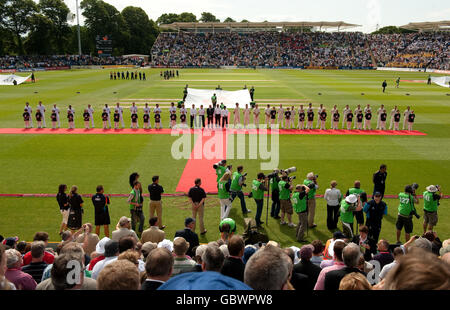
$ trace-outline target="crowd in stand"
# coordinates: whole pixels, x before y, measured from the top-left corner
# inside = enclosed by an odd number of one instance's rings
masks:
[[[6,56],[0,57],[0,69],[44,69],[50,67],[85,66],[118,65],[130,65],[141,66],[145,60],[112,56],[106,57],[98,57],[86,55],[78,56],[80,55],[64,55],[60,56],[54,55],[56,56]]]
[[[449,33],[380,34],[365,34],[356,32],[316,33],[285,33],[281,32],[229,33],[197,33],[181,32],[177,33],[161,33],[152,49],[153,60],[151,65],[160,66],[192,66],[196,67],[209,66],[239,66],[252,67],[256,66],[277,67],[374,67],[378,66],[399,67],[428,68],[450,70],[449,51]]]
[[[382,239],[375,246],[374,255],[369,255],[370,261],[361,250],[365,245],[360,241],[367,238],[366,226],[359,228],[360,234],[350,239],[337,230],[325,245],[318,239],[299,248],[295,246],[283,248],[275,241],[247,245],[242,236],[234,233],[224,234],[216,241],[199,245],[197,234],[191,230],[195,220],[191,218],[185,219],[185,228],[177,232],[172,240],[166,239],[165,231],[148,229],[148,234],[139,239],[130,227],[130,219],[122,216],[111,239],[106,237],[100,240],[97,234],[93,233],[91,224],[87,223],[74,234],[67,231],[61,234],[62,240],[54,250],[48,246],[48,232],[36,232],[32,243],[19,241],[17,237],[1,238],[0,251],[0,290],[157,290],[225,289],[250,290],[298,290],[303,293],[314,290],[336,291],[341,290],[435,290],[450,290],[450,239],[441,242],[432,231],[420,237],[415,236],[403,245],[390,245],[388,241]]]

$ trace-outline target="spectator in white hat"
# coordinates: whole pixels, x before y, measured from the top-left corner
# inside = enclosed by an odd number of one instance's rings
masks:
[[[426,190],[423,194],[424,204],[424,217],[423,230],[425,235],[428,226],[428,231],[432,231],[434,226],[438,223],[438,216],[437,211],[439,204],[439,200],[444,196],[441,192],[440,186],[431,185],[427,187],[426,186]]]

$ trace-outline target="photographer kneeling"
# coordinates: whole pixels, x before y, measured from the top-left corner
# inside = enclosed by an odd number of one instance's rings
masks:
[[[257,209],[255,217],[255,221],[256,221],[258,227],[260,227],[263,223],[261,220],[262,210],[263,212],[264,192],[269,189],[268,188],[268,177],[265,176],[264,173],[260,172],[257,176],[257,179],[252,181],[252,196],[254,199],[256,203]]]
[[[398,209],[398,215],[396,224],[397,232],[397,243],[401,243],[400,240],[400,235],[404,225],[405,229],[405,241],[410,240],[410,234],[413,230],[413,226],[412,217],[414,214],[417,218],[421,218],[417,214],[413,203],[419,203],[412,185],[406,185],[404,192],[398,194],[400,203]]]
[[[242,186],[246,186],[246,184],[244,184],[247,173],[243,174],[242,175],[243,170],[243,166],[237,166],[237,171],[233,173],[232,178],[230,189],[231,191],[231,202],[233,202],[237,195],[237,197],[239,197],[241,203],[241,207],[243,215],[245,216],[246,214],[251,212],[251,210],[247,209],[246,206],[245,199],[244,195],[242,191]]]
[[[427,187],[426,186],[426,190],[423,194],[424,204],[424,221],[423,225],[424,233],[425,234],[427,230],[427,226],[428,224],[428,231],[432,231],[434,226],[436,226],[438,219],[437,210],[439,205],[439,201],[443,196],[441,189],[439,185],[431,185]]]

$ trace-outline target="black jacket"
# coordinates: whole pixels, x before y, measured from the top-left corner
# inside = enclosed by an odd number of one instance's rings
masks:
[[[322,269],[318,266],[309,261],[300,261],[298,264],[294,265],[293,271],[296,273],[300,273],[308,276],[309,284],[309,289],[312,291],[317,281],[317,279]]]
[[[242,282],[244,281],[244,275],[245,265],[241,259],[239,259],[232,257],[227,257],[224,261],[221,271],[221,274],[231,277],[238,280]]]
[[[366,275],[358,269],[357,268],[353,268],[345,267],[345,268],[338,270],[331,271],[327,273],[326,272],[324,286],[325,291],[338,291],[341,280],[348,274],[353,273],[351,272],[356,272]]]
[[[156,281],[149,280],[149,281],[146,280],[141,286],[141,290],[157,290],[163,283]]]
[[[176,231],[174,238],[175,237],[183,237],[188,243],[189,241],[189,248],[186,254],[192,258],[196,255],[192,251],[193,248],[199,245],[199,239],[197,234],[189,229],[190,228],[184,228],[186,229]]]

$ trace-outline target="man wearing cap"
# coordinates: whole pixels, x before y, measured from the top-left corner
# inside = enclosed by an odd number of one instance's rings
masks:
[[[439,204],[439,200],[444,196],[441,192],[440,186],[431,185],[427,187],[426,186],[426,190],[427,191],[423,192],[424,206],[424,218],[423,229],[425,234],[427,230],[427,225],[429,231],[432,231],[434,226],[436,226],[438,219],[437,211]]]
[[[298,214],[299,223],[297,229],[296,235],[299,242],[307,242],[303,239],[307,224],[308,219],[307,218],[307,195],[310,190],[306,185],[302,184],[297,184],[295,193],[292,196],[292,203],[294,211]]]
[[[316,191],[319,187],[317,183],[317,179],[316,174],[315,176],[313,172],[311,172],[307,174],[306,178],[303,183],[303,184],[307,186],[311,189],[310,190],[307,196],[308,212],[308,224],[309,228],[313,228],[317,227],[317,226],[314,222],[316,203],[316,199],[315,198]]]
[[[377,244],[381,230],[383,216],[387,214],[387,207],[386,203],[382,200],[382,196],[380,192],[375,192],[372,200],[364,204],[363,210],[366,214],[366,225],[368,228],[368,236],[376,241]]]
[[[198,236],[193,230],[195,226],[195,219],[190,217],[189,217],[185,219],[185,229],[176,231],[174,238],[175,237],[182,237],[189,243],[189,247],[186,254],[190,256],[191,257],[195,257],[195,253],[191,250],[195,247],[199,245],[199,241]]]
[[[385,164],[381,164],[379,170],[377,171],[373,174],[373,178],[374,188],[373,193],[378,192],[381,194],[381,198],[385,197],[384,196],[385,190],[385,184],[387,176],[387,167]]]
[[[410,234],[413,230],[412,212],[415,210],[414,203],[418,203],[418,200],[414,194],[414,191],[411,185],[406,185],[403,193],[399,193],[398,197],[400,203],[398,207],[398,215],[396,224],[397,232],[397,243],[401,243],[400,238],[401,232],[404,226],[405,228],[405,239],[406,241],[410,240]]]
[[[340,212],[341,212],[340,217],[343,227],[343,231],[346,236],[353,237],[353,211],[358,211],[362,210],[361,204],[360,197],[355,195],[356,194],[351,194],[341,201],[341,205]]]
[[[136,240],[139,240],[136,234],[133,230],[129,229],[131,228],[131,219],[123,215],[120,219],[115,231],[112,232],[112,240],[118,241],[123,237],[131,235],[132,236],[136,238]]]
[[[196,262],[188,258],[187,258],[186,254],[190,246],[189,242],[188,242],[182,237],[175,237],[173,244],[173,251],[175,255],[172,274],[172,277],[178,275],[182,273],[192,272],[195,270]]]

